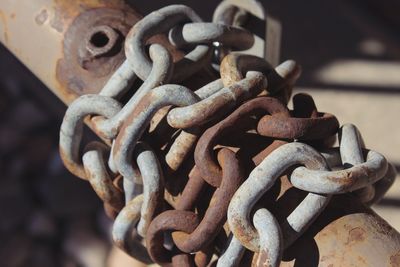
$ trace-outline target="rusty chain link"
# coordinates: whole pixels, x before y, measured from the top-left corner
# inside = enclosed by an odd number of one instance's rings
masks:
[[[188,253],[197,251],[203,249],[212,242],[221,229],[226,220],[226,214],[229,203],[234,193],[243,181],[244,175],[243,167],[241,167],[239,161],[235,158],[235,154],[231,150],[224,148],[218,152],[218,160],[222,167],[222,177],[220,186],[215,191],[212,197],[202,220],[196,229],[188,236],[186,234],[176,233],[173,237],[174,242],[179,249]],[[181,197],[180,202],[186,201]],[[185,188],[182,194],[185,194]],[[197,180],[201,177],[197,176]],[[197,199],[201,198],[197,195]]]
[[[112,231],[114,243],[133,257],[145,263],[155,262],[163,266],[207,266],[213,258],[215,266],[242,266],[242,258],[246,251],[254,252],[253,266],[279,266],[284,251],[304,233],[329,203],[332,195],[351,193],[368,205],[379,201],[393,182],[396,173],[393,166],[379,153],[366,149],[360,134],[354,125],[346,124],[339,129],[339,123],[334,115],[318,111],[311,96],[299,93],[293,97],[293,111],[287,107],[293,87],[301,72],[300,66],[292,60],[287,60],[274,68],[262,58],[233,51],[250,49],[254,43],[254,34],[240,27],[248,9],[246,4],[231,5],[224,2],[217,8],[212,23],[205,23],[191,8],[181,5],[172,5],[149,14],[133,26],[125,40],[126,59],[97,95],[84,95],[75,100],[67,110],[60,131],[60,154],[65,165],[73,174],[88,181],[103,202],[108,215],[115,219]],[[307,196],[293,206],[282,220],[265,200],[284,175],[288,176],[290,183],[296,190],[306,192]],[[217,66],[216,78],[195,89],[180,83],[212,65]],[[85,118],[93,124],[93,129],[104,142],[90,142],[85,146],[81,145]],[[149,42],[155,34],[168,34],[169,47]],[[174,63],[171,54],[179,48],[182,57]],[[329,147],[338,133],[340,146],[336,148]],[[137,78],[143,82],[138,89],[131,88]],[[131,95],[127,101],[120,100],[127,95]],[[167,185],[176,187],[172,191]]]

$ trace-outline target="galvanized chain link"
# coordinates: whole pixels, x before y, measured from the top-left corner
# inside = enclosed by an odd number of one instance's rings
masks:
[[[254,252],[253,265],[258,266],[279,266],[283,251],[301,236],[325,208],[333,194],[352,192],[368,205],[380,199],[394,181],[395,170],[380,153],[365,149],[360,133],[353,125],[342,125],[339,136],[340,148],[328,148],[340,128],[336,117],[328,113],[318,112],[312,98],[304,93],[293,97],[294,109],[287,108],[293,86],[302,71],[296,62],[288,60],[274,68],[262,58],[230,51],[249,49],[254,43],[253,35],[240,27],[248,6],[242,3],[237,6],[223,2],[214,15],[214,23],[206,23],[189,7],[178,5],[168,6],[148,15],[134,25],[125,40],[126,60],[113,75],[98,95],[84,95],[75,100],[67,110],[60,130],[60,152],[66,167],[78,177],[88,180],[105,205],[107,214],[114,219],[113,238],[116,245],[133,257],[145,263],[155,262],[162,265],[183,266],[207,266],[214,255],[218,257],[216,266],[239,266],[246,249]],[[288,175],[291,185],[298,190],[307,191],[307,196],[281,221],[263,199],[284,175]],[[196,90],[177,84],[216,63],[220,78],[210,82]],[[92,124],[95,131],[111,148],[101,142],[92,142],[85,146],[81,155],[84,118]],[[152,43],[146,53],[148,42],[157,34],[168,34],[171,48]],[[132,89],[133,81],[138,78],[144,81],[124,105],[120,99]],[[174,48],[193,49],[173,63],[171,53]],[[218,59],[212,63],[211,55],[217,51]],[[166,141],[158,142],[160,136]]]

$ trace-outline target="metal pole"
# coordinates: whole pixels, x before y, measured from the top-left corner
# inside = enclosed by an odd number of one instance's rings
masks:
[[[399,233],[373,211],[361,203],[357,198],[350,194],[345,194],[334,196],[328,206],[300,239],[296,241],[293,245],[286,250],[281,265],[283,267],[308,266],[400,266],[400,237]],[[277,211],[278,217],[282,217],[291,211],[291,203],[296,199],[298,201],[302,194],[290,189],[290,186],[282,182],[282,187],[286,195],[282,198],[287,198],[279,207]],[[288,210],[282,211],[285,206]]]
[[[25,1],[3,0],[0,4],[0,41],[42,81],[52,91],[63,101],[68,104],[79,95],[86,93],[97,93],[111,75],[124,59],[124,55],[122,47],[124,35],[128,32],[130,28],[141,16],[122,1],[118,0],[103,1],[99,0],[45,0]],[[92,47],[95,52],[89,53],[88,47]]]

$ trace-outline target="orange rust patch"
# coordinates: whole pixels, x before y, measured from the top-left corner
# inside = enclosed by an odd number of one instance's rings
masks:
[[[64,150],[60,145],[59,147],[59,153],[61,158],[63,162],[65,167],[73,174],[84,180],[87,180],[85,170],[84,172],[83,167],[79,166],[72,162],[71,161]]]
[[[359,262],[360,260],[360,264],[361,262],[363,266],[367,266],[367,262],[366,261],[363,257],[359,256],[358,257]]]
[[[50,24],[54,29],[61,33],[66,29],[73,19],[83,12],[84,12],[90,9],[110,6],[111,7],[118,7],[123,8],[123,3],[119,0],[112,1],[96,0],[82,0],[78,1],[58,0],[54,0],[54,16],[51,21]]]
[[[354,228],[349,231],[349,235],[347,243],[348,244],[352,242],[360,242],[364,241],[366,237],[365,236],[366,232],[363,228],[359,227],[355,227],[357,228]]]
[[[390,266],[393,267],[400,267],[400,253],[398,253],[390,257]]]
[[[7,19],[3,11],[1,9],[0,12],[0,19],[2,22],[4,26],[4,41],[7,45],[8,41],[8,28]]]
[[[65,18],[73,18],[75,17],[82,12],[92,8],[109,7],[119,8],[126,7],[124,4],[124,1],[120,0],[115,0],[111,1],[105,0],[82,0],[78,1],[60,0],[54,0],[56,10],[57,9],[58,9],[63,12]]]
[[[249,235],[249,234],[246,230],[246,228],[242,225],[240,220],[235,218],[233,218],[234,222],[234,224],[236,227],[236,233],[241,239],[241,241],[245,241],[245,243],[248,243],[252,241],[253,239],[253,237]]]
[[[129,133],[126,133],[126,128],[131,125],[134,120],[138,117],[140,113],[147,109],[151,104],[153,101],[153,95],[151,94],[146,94],[139,102],[137,106],[133,111],[127,118],[121,127],[120,130],[118,137],[115,140],[114,148],[113,153],[114,151],[114,157],[117,153],[115,152],[121,149],[122,144],[121,144],[127,137],[125,136]]]
[[[330,254],[328,255],[322,256],[320,262],[328,261],[335,258],[335,255]]]
[[[270,265],[270,260],[268,256],[269,254],[268,250],[265,249],[265,250],[260,251],[260,252],[256,258],[256,266],[263,266],[267,267],[272,265]]]

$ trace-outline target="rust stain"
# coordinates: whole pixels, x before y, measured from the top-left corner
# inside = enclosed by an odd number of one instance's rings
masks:
[[[124,141],[127,137],[128,133],[126,133],[126,129],[135,119],[141,112],[150,106],[154,99],[152,94],[146,94],[139,102],[137,106],[133,111],[127,118],[125,122],[122,125],[120,129],[120,133],[119,134],[115,140],[113,153],[114,157],[117,155],[117,151],[119,151]]]
[[[104,209],[106,214],[110,219],[115,220],[115,219],[117,216],[119,212],[120,211],[117,211],[107,203],[104,203]]]
[[[257,258],[256,262],[256,266],[260,266],[259,267],[263,266],[267,267],[272,265],[271,264],[268,254],[269,256],[269,253],[267,249],[261,251],[260,252]]]
[[[47,21],[48,17],[48,13],[46,9],[44,9],[35,17],[35,21],[38,25],[42,25]]]
[[[57,88],[57,90],[61,95],[62,99],[69,101],[71,101],[76,98],[76,94],[72,93],[74,92],[70,90],[63,84],[59,83],[59,88]],[[63,59],[58,59],[57,61],[56,68],[56,72],[55,74],[57,78],[57,80],[58,82],[60,78],[58,77],[63,77],[64,73],[65,75],[65,70],[61,67],[65,64],[63,64]]]
[[[70,172],[84,180],[87,180],[85,171],[84,171],[83,167],[77,165],[73,162],[71,162],[71,161],[65,150],[60,146],[59,147],[59,153],[62,160],[65,166]]]
[[[60,0],[54,0],[55,5],[56,9],[60,10],[64,13],[64,17],[67,18],[71,18],[75,17],[83,11],[94,8],[107,7],[122,7],[124,6],[124,2],[120,0],[106,1],[108,0],[82,0],[78,1]]]
[[[400,267],[400,253],[398,253],[390,257],[390,266],[393,267]]]
[[[54,16],[51,21],[50,24],[54,29],[61,33],[66,29],[73,19],[83,12],[90,9],[111,6],[115,7],[117,3],[119,6],[121,1],[118,0],[116,1],[88,0],[73,1],[61,0],[55,0],[53,8],[54,8]]]
[[[349,231],[349,235],[348,240],[346,244],[349,244],[353,242],[361,242],[365,240],[366,238],[365,233],[366,235],[366,231],[363,228],[359,227],[355,227],[357,228],[354,228]]]
[[[358,260],[361,264],[362,263],[363,266],[367,266],[367,262],[363,257],[359,256],[358,255]]]
[[[2,22],[4,26],[4,41],[6,45],[8,42],[8,29],[7,18],[3,11],[4,10],[0,10],[0,19]]]
[[[61,32],[64,44],[62,48],[61,54],[63,58],[57,61],[56,79],[62,96],[67,95],[67,102],[69,102],[77,96],[86,93],[98,93],[108,79],[120,65],[125,58],[124,49],[119,47],[112,55],[105,57],[97,58],[90,63],[90,69],[85,69],[82,64],[82,59],[81,50],[86,42],[82,42],[90,30],[94,27],[104,25],[111,27],[124,35],[129,31],[131,27],[140,17],[136,12],[125,5],[119,9],[121,1],[105,1],[98,3],[101,0],[93,1],[70,1],[54,0],[53,5],[48,11],[49,15],[47,23],[58,32]]]
[[[329,261],[334,260],[335,258],[335,254],[327,254],[329,255],[322,256],[320,262]]]
[[[239,219],[235,218],[234,219],[233,221],[236,229],[236,234],[240,239],[243,243],[249,243],[254,239],[253,236],[250,235],[248,231],[246,231],[247,228],[245,227]]]
[[[87,4],[87,2],[98,2],[96,1],[90,1],[86,0],[78,1],[56,0],[54,1],[55,5],[55,9],[57,13],[57,11],[61,11],[64,13],[64,17],[67,18],[72,18],[76,16],[80,13],[79,9],[80,9],[82,4]]]

